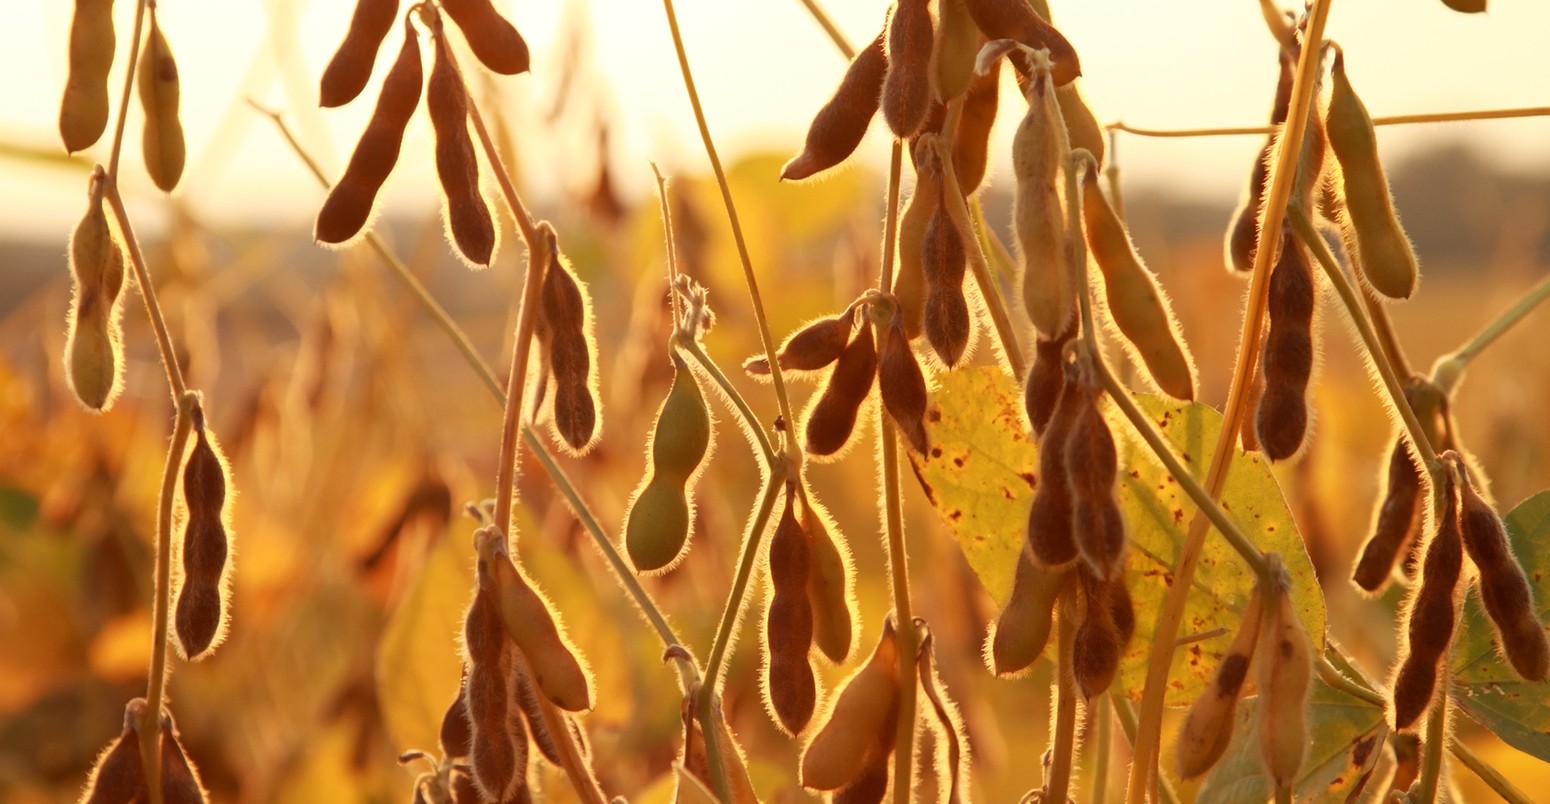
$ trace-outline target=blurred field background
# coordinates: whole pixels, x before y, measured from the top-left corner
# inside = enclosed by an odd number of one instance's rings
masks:
[[[218,801],[407,801],[413,776],[394,761],[407,748],[434,749],[436,726],[457,685],[456,632],[473,573],[464,503],[490,495],[501,411],[438,329],[369,250],[321,251],[310,242],[310,219],[323,195],[301,182],[262,200],[250,221],[207,212],[205,199],[234,185],[199,183],[200,166],[218,176],[257,147],[267,172],[301,176],[270,124],[235,100],[230,119],[193,135],[192,191],[166,199],[130,184],[129,202],[192,387],[199,388],[234,471],[236,576],[232,636],[210,661],[174,665],[170,699],[190,753]],[[97,751],[118,731],[124,701],[145,691],[155,498],[171,416],[138,295],[126,294],[127,389],[106,416],[82,413],[64,386],[60,359],[70,284],[63,250],[76,210],[0,234],[0,801],[73,800]],[[611,533],[643,469],[642,443],[668,379],[662,228],[640,142],[593,45],[548,63],[559,77],[484,87],[503,113],[505,142],[594,298],[602,360],[605,441],[595,453],[563,465]],[[1468,122],[1439,128],[1389,161],[1396,202],[1424,265],[1418,297],[1390,309],[1416,368],[1453,349],[1550,269],[1550,167],[1542,152],[1506,158]],[[638,801],[665,801],[679,733],[679,695],[658,646],[537,464],[529,461],[520,480],[523,561],[558,606],[599,677],[598,709],[587,717],[604,789]],[[1316,434],[1306,459],[1279,472],[1326,589],[1332,634],[1380,679],[1393,657],[1396,593],[1365,601],[1345,579],[1367,530],[1393,434],[1334,302],[1325,298]],[[884,186],[873,159],[819,183],[791,187],[774,181],[806,123],[801,117],[764,142],[737,141],[728,169],[777,336],[848,301],[875,278]],[[1203,401],[1222,404],[1239,331],[1243,282],[1223,270],[1220,241],[1238,190],[1231,180],[1179,181],[1170,152],[1219,163],[1243,181],[1260,141],[1252,137],[1159,144],[1120,139],[1128,215],[1138,246],[1169,291],[1202,374]],[[917,612],[934,626],[943,676],[968,721],[979,801],[1013,801],[1039,780],[1049,666],[1018,682],[992,679],[978,658],[992,605],[916,487],[905,486]],[[1550,310],[1530,318],[1474,363],[1455,407],[1463,441],[1486,468],[1503,511],[1550,483]],[[430,175],[429,130],[419,122],[377,228],[456,317],[492,366],[506,364],[521,264],[509,230],[494,268],[472,275],[448,254]],[[690,645],[703,653],[721,610],[758,477],[741,433],[721,410],[715,459],[701,487],[695,549],[679,572],[645,582]],[[706,344],[763,416],[774,416],[769,390],[731,370],[758,348],[724,214],[692,139],[664,147],[683,270],[710,287],[719,322]],[[857,558],[865,656],[888,609],[871,450],[861,449],[812,475]],[[748,627],[729,668],[727,714],[770,801],[807,800],[789,785],[796,753],[760,709],[755,631]],[[78,200],[90,162],[52,157],[49,115],[0,130],[0,189],[14,199],[20,184]],[[255,96],[280,108],[324,154],[346,154],[360,123],[333,130],[283,101],[310,92],[316,64],[270,77],[303,86]],[[1460,719],[1458,733],[1524,790],[1546,789],[1550,770]],[[1192,123],[1252,124],[1262,119],[1273,82],[1273,50],[1260,28],[1246,27],[1265,55],[1262,99],[1237,116]],[[1004,238],[1009,207],[1004,148],[983,205]],[[736,69],[735,51],[693,48],[701,72]],[[841,69],[815,28],[795,49],[822,53],[825,75]],[[998,129],[1013,125],[1021,103],[1007,85]],[[687,120],[681,91],[670,84],[658,103]],[[1457,776],[1466,801],[1492,796],[1465,771]],[[1520,84],[1519,102],[1543,102],[1543,79]],[[588,42],[586,17],[572,14],[565,40]],[[827,83],[802,93],[807,115],[828,95]],[[330,12],[324,52],[342,31],[343,11]],[[559,776],[549,776],[549,801],[570,800]],[[1543,143],[1544,122],[1510,123]],[[52,45],[62,47],[63,31],[50,11]],[[842,18],[870,19],[844,3]],[[862,148],[883,152],[876,131]],[[849,26],[859,42],[872,22]]]

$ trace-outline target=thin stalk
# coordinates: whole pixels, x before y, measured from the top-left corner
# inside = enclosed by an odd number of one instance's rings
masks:
[[[1377,126],[1535,117],[1550,115],[1550,107],[1518,107],[1514,108],[1468,111],[1427,113],[1373,117],[1372,123]],[[1172,138],[1251,135],[1266,135],[1274,132],[1279,127],[1263,125],[1231,127],[1178,129],[1160,129],[1131,126],[1120,120],[1105,126],[1108,130],[1155,138]]]
[[[757,417],[744,398],[720,368],[704,351],[700,343],[689,337],[675,337],[674,342],[680,350],[692,357],[706,374],[714,381],[732,403],[745,425],[745,429],[751,433],[760,456],[767,465],[772,466],[779,462],[780,455],[774,448]]]
[[[1239,346],[1239,354],[1224,413],[1222,428],[1207,472],[1205,486],[1211,498],[1220,495],[1232,457],[1248,391],[1252,383],[1265,312],[1272,258],[1279,252],[1281,229],[1294,184],[1321,61],[1322,42],[1332,0],[1314,0],[1308,15],[1305,42],[1301,52],[1281,144],[1269,178],[1261,226],[1263,242],[1257,251]],[[1127,800],[1133,804],[1143,803],[1155,777],[1159,777],[1157,757],[1159,753],[1165,688],[1184,609],[1210,519],[1199,515],[1193,518],[1157,622],[1150,650]]]
[[[1455,738],[1450,737],[1448,744],[1449,752],[1465,766],[1473,772],[1495,792],[1510,804],[1532,804],[1532,800],[1509,782],[1499,771],[1473,752],[1468,746]]]
[[[898,447],[894,423],[884,410],[879,397],[877,421],[883,479],[883,522],[888,552],[888,563],[898,642],[899,678],[915,679],[918,645],[912,607],[902,509]],[[917,697],[917,684],[901,684],[894,757],[894,800],[896,804],[909,804],[912,798],[913,762]],[[892,147],[878,288],[885,293],[892,288],[898,228],[898,212],[902,167],[902,142],[895,139]],[[877,343],[884,342],[883,324],[874,319]]]
[[[799,0],[814,19],[823,29],[840,52],[848,60],[854,59],[856,52],[827,14],[815,0]]]
[[[1069,591],[1062,594],[1055,626],[1058,649],[1056,665],[1056,699],[1055,732],[1051,751],[1052,759],[1044,789],[1044,802],[1067,802],[1075,747],[1076,700],[1078,694],[1072,669],[1072,658],[1074,654],[1075,619],[1068,611],[1072,606]]]
[[[1385,708],[1387,703],[1381,694],[1350,678],[1340,671],[1325,656],[1320,656],[1316,661],[1314,667],[1320,679],[1330,686],[1368,703]]]
[[[1450,392],[1462,374],[1463,368],[1481,352],[1518,323],[1550,295],[1550,276],[1546,276],[1533,286],[1521,297],[1499,315],[1467,342],[1438,362],[1439,367],[1446,363],[1452,364],[1454,371],[1437,379],[1444,390]],[[1445,385],[1443,379],[1449,380]]]
[[[138,731],[144,776],[152,804],[161,804],[160,718],[168,672],[169,616],[171,592],[172,528],[174,498],[191,428],[191,411],[197,395],[191,392],[183,392],[178,396],[174,427],[163,475],[158,507],[155,587],[153,598],[153,631],[152,654],[148,675],[147,702]]]
[[[663,0],[663,5],[684,83],[703,144],[717,180],[742,267],[761,341],[771,369],[771,378],[777,401],[779,414],[788,427],[793,427],[795,423],[778,357],[744,236],[724,170],[712,140],[690,67],[672,0]],[[795,470],[800,468],[802,455],[795,439],[786,439],[786,453]]]
[[[667,252],[667,271],[669,303],[675,328],[681,324],[682,304],[677,289],[678,270],[677,265],[676,243],[669,200],[667,193],[667,182],[658,169],[656,163],[652,161],[651,166],[657,185],[657,190]]]
[[[714,788],[720,800],[731,801],[730,785],[726,775],[721,746],[715,736],[718,732],[715,721],[716,689],[721,680],[721,671],[758,561],[763,536],[776,500],[787,476],[788,468],[785,462],[775,462],[745,538],[734,580],[715,635],[695,705],[700,718]]]
[[[126,248],[133,272],[142,297],[168,380],[174,403],[178,404],[187,390],[166,323],[152,283],[144,256],[119,192],[116,181],[111,173],[100,177],[104,198],[111,208]]]
[[[1126,218],[1126,214],[1122,186],[1120,181],[1121,171],[1118,165],[1118,138],[1115,131],[1107,131],[1108,140],[1107,164],[1103,171],[1109,192],[1110,202],[1118,218],[1123,222]]]
[[[1001,274],[1007,277],[1015,277],[1017,272],[1017,260],[995,232],[991,228],[986,220],[980,199],[976,196],[968,201],[969,211],[978,237],[998,264],[997,266]]]
[[[1413,371],[1403,349],[1386,308],[1369,290],[1364,289],[1361,294],[1363,302],[1374,328],[1381,350],[1398,375],[1407,378],[1412,375]]]
[[[1016,332],[1000,288],[991,272],[977,237],[952,164],[952,158],[945,141],[939,139],[936,144],[941,158],[945,207],[965,246],[965,252],[1014,380],[1019,380],[1025,375],[1026,364],[1016,338]]]
[[[1451,704],[1449,693],[1449,681],[1445,678],[1439,680],[1439,690],[1433,702],[1421,748],[1422,752],[1421,769],[1415,793],[1410,800],[1419,804],[1431,804],[1438,800],[1442,773],[1443,757],[1446,752],[1447,726]],[[1445,659],[1442,667],[1451,667],[1451,661]]]
[[[1114,708],[1114,713],[1127,740],[1134,745],[1138,729],[1138,720],[1135,706],[1127,697],[1111,697]],[[1170,783],[1167,779],[1159,776],[1158,794],[1163,804],[1179,804],[1179,800]]]
[[[123,138],[127,120],[127,110],[129,105],[133,84],[137,75],[137,64],[140,52],[143,23],[148,0],[137,0],[128,59],[120,101],[113,139],[111,144],[108,174],[116,179],[120,162]]]
[[[1093,705],[1090,722],[1097,726],[1091,750],[1094,756],[1093,775],[1090,800],[1095,804],[1106,804],[1112,737],[1112,721],[1110,695],[1106,692],[1097,698]]]
[[[1391,404],[1398,413],[1429,474],[1435,479],[1441,468],[1436,452],[1403,392],[1403,380],[1388,361],[1375,333],[1364,313],[1358,292],[1340,268],[1329,249],[1314,227],[1305,210],[1295,206],[1288,211],[1289,218],[1298,234],[1314,255],[1343,302],[1373,363],[1381,377]]]
[[[469,95],[468,114],[488,163],[496,177],[509,211],[515,221],[528,249],[528,265],[519,302],[513,354],[507,382],[502,431],[497,468],[494,522],[507,534],[513,534],[511,511],[519,446],[518,435],[540,290],[549,260],[557,255],[549,254],[550,247],[534,225],[493,142],[446,36],[441,17],[428,6],[422,6],[428,13],[436,45],[443,56],[458,74],[465,93]]]

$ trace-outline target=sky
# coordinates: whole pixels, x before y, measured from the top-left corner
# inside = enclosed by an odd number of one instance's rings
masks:
[[[179,196],[215,223],[306,224],[322,199],[315,184],[266,121],[241,102],[249,97],[284,113],[330,173],[337,173],[362,128],[397,45],[396,30],[382,49],[372,85],[349,108],[316,109],[316,79],[343,35],[354,3],[345,0],[161,0],[159,16],[181,68],[183,118],[191,154]],[[645,0],[498,1],[532,45],[534,70],[528,75],[498,78],[519,132],[538,132],[522,139],[521,180],[540,204],[562,187],[583,184],[595,169],[595,144],[585,132],[600,112],[614,121],[610,147],[619,183],[628,195],[651,191],[650,159],[672,174],[707,171],[660,4]],[[1255,0],[1051,0],[1056,23],[1082,54],[1084,92],[1100,120],[1165,129],[1263,124],[1275,84],[1277,58]],[[1550,4],[1537,0],[1494,0],[1487,14],[1467,16],[1448,11],[1439,0],[1335,0],[1327,33],[1344,47],[1350,79],[1374,115],[1550,105]],[[812,115],[831,94],[846,64],[798,0],[677,0],[677,10],[713,135],[725,161],[754,150],[796,151]],[[0,144],[59,150],[56,122],[64,77],[71,3],[60,0],[7,0],[8,43],[0,52],[0,74],[12,77],[0,94]],[[1118,155],[1129,188],[1166,187],[1197,199],[1228,202],[1236,198],[1260,143],[1255,137],[1150,140],[1121,134]],[[1438,142],[1465,140],[1501,166],[1550,176],[1550,118],[1384,127],[1379,143],[1389,161]],[[63,235],[79,214],[85,181],[72,181],[72,170],[0,158],[0,236]],[[430,125],[420,115],[403,145],[407,159],[388,186],[384,202],[391,211],[433,208]],[[541,119],[556,97],[561,32],[586,19],[586,70],[603,85],[602,93],[574,94],[567,121],[550,128]],[[863,44],[880,28],[886,4],[880,0],[826,0],[825,6],[852,43]],[[139,102],[132,102],[126,146],[125,195],[154,207],[155,193],[138,165]],[[1009,171],[1009,142],[1020,100],[1007,80],[993,146],[992,170],[1003,178]],[[881,171],[888,149],[880,122],[862,146],[857,158]],[[133,2],[116,2],[120,35],[113,84],[121,82]],[[86,156],[106,160],[107,137]]]

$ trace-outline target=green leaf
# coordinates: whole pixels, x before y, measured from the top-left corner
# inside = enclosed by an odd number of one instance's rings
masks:
[[[1307,715],[1307,730],[1312,740],[1294,790],[1297,801],[1344,802],[1356,784],[1371,771],[1382,754],[1388,730],[1382,707],[1329,686],[1320,678],[1313,679]],[[1266,801],[1273,793],[1273,785],[1263,771],[1258,752],[1258,697],[1247,697],[1239,703],[1233,741],[1225,755],[1207,777],[1198,794],[1198,801]]]
[[[1544,761],[1550,761],[1550,681],[1533,683],[1522,680],[1496,650],[1494,632],[1472,589],[1465,606],[1460,634],[1454,646],[1455,701],[1468,715],[1513,746]],[[1538,619],[1543,623],[1550,619],[1550,490],[1526,499],[1504,517],[1509,541],[1533,588]]]
[[[1037,453],[1021,411],[1021,392],[1004,372],[995,367],[971,367],[940,375],[927,417],[930,454],[909,456],[927,496],[958,540],[969,563],[999,606],[1008,599],[1016,559],[1025,539],[1028,512],[1037,482]],[[1116,409],[1106,412],[1120,443],[1121,480],[1119,494],[1132,544],[1127,579],[1137,613],[1137,632],[1122,663],[1118,690],[1132,697],[1140,697],[1153,627],[1195,507]],[[1253,587],[1254,574],[1220,537],[1206,539],[1185,611],[1182,637],[1225,628],[1221,635],[1194,642],[1176,653],[1166,703],[1177,707],[1191,703],[1214,673]],[[1243,531],[1265,551],[1280,552],[1290,575],[1295,605],[1317,649],[1322,650],[1325,614],[1322,596],[1308,556],[1275,478],[1260,456],[1238,453],[1228,472],[1222,504]],[[1139,394],[1133,397],[1185,463],[1203,476],[1221,426],[1221,415],[1203,405]]]
[[[475,582],[471,547],[466,539],[445,535],[431,552],[386,625],[378,649],[376,671],[378,697],[386,727],[395,748],[400,752],[415,749],[437,753],[441,720],[459,689],[461,674],[461,654],[456,645]]]

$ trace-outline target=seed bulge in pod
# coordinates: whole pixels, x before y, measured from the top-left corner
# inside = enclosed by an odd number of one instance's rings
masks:
[[[658,413],[650,448],[652,465],[641,487],[632,500],[625,521],[625,539],[627,551],[637,571],[646,572],[664,570],[674,565],[686,551],[693,523],[693,509],[689,501],[692,486],[710,449],[711,427],[709,410],[693,373],[675,350],[670,353],[674,369],[673,384]]]
[[[327,108],[341,106],[350,102],[363,90],[370,77],[378,50],[397,18],[399,0],[358,0],[346,36],[326,67],[320,82],[320,106]]]
[[[924,424],[928,399],[924,376],[906,335],[902,320],[897,316],[892,316],[884,334],[878,365],[878,384],[885,409],[909,444],[917,453],[924,454],[927,450],[927,437]]]
[[[174,630],[179,651],[192,662],[207,657],[224,637],[229,617],[230,584],[229,539],[230,521],[228,468],[205,424],[203,408],[196,402],[191,411],[195,441],[184,468],[182,488],[182,501],[186,513],[181,547],[183,572],[175,610]]]
[[[1296,454],[1306,439],[1309,428],[1310,411],[1307,396],[1314,360],[1312,336],[1315,293],[1312,270],[1306,250],[1297,234],[1288,224],[1282,229],[1283,248],[1270,277],[1267,304],[1268,326],[1263,343],[1263,370],[1265,385],[1256,413],[1256,429],[1259,442],[1266,456],[1274,461],[1285,460]]]
[[[1035,357],[1025,382],[1024,395],[1025,410],[1034,434],[1041,437],[1049,423],[1066,383],[1065,378],[1066,370],[1064,356],[1065,347],[1075,336],[1077,328],[1076,319],[1073,315],[1066,329],[1054,338],[1037,337],[1035,344]]]
[[[470,752],[468,759],[473,782],[484,798],[503,801],[515,786],[518,770],[517,749],[510,737],[508,725],[513,713],[509,686],[515,649],[502,626],[490,573],[486,568],[481,574],[474,598],[465,616],[463,632],[464,661],[467,672],[464,687],[465,709],[469,716]],[[482,570],[487,559],[481,556],[479,561]]]
[[[1439,664],[1446,655],[1454,634],[1463,562],[1463,547],[1458,507],[1459,492],[1451,477],[1444,480],[1443,504],[1437,518],[1436,531],[1426,546],[1419,585],[1413,593],[1406,613],[1405,654],[1391,688],[1393,725],[1396,730],[1408,730],[1431,705],[1438,679]]]
[[[811,718],[817,699],[816,681],[809,658],[813,637],[812,605],[806,593],[811,564],[810,542],[794,513],[795,484],[788,482],[785,491],[785,504],[769,547],[769,576],[773,591],[765,620],[764,639],[766,650],[764,685],[770,710],[783,730],[793,735],[802,733]]]
[[[1343,52],[1337,52],[1331,72],[1332,86],[1325,127],[1329,145],[1340,165],[1345,208],[1342,224],[1355,263],[1373,289],[1390,299],[1404,299],[1412,296],[1418,281],[1418,263],[1409,239],[1404,232],[1394,209],[1386,175],[1379,160],[1374,128],[1366,109],[1349,82],[1345,69]]]
[[[815,456],[825,456],[837,454],[849,440],[862,404],[870,393],[877,371],[878,361],[874,337],[870,327],[860,327],[840,356],[821,395],[808,413],[806,428],[806,453]]]
[[[944,103],[959,97],[967,91],[973,80],[976,57],[984,38],[976,27],[962,0],[939,0],[937,14],[938,19],[930,64],[930,77],[933,100]]]
[[[1021,292],[1026,312],[1041,336],[1054,337],[1066,329],[1074,310],[1075,281],[1073,277],[1065,219],[1057,186],[1070,146],[1046,60],[1036,69],[1028,96],[1028,110],[1014,136],[1012,154],[1016,189],[1013,212],[1016,240],[1021,260]]]
[[[1226,242],[1228,269],[1244,273],[1252,271],[1259,240],[1259,220],[1268,178],[1269,164],[1273,154],[1276,138],[1274,134],[1268,136],[1253,165],[1244,199],[1235,211]],[[1270,117],[1271,125],[1277,126],[1285,122],[1288,113],[1294,74],[1294,65],[1288,54],[1283,49],[1279,61],[1280,67],[1277,87]]]
[[[1070,576],[1069,567],[1050,569],[1041,566],[1032,559],[1029,549],[1020,551],[1011,595],[995,623],[988,639],[987,662],[995,674],[1003,676],[1018,673],[1032,665],[1042,653],[1051,634],[1055,602]]]
[[[908,139],[920,129],[931,101],[930,70],[934,36],[933,25],[928,0],[896,0],[887,27],[888,38],[887,65],[882,85],[881,108],[886,121],[898,139]]]
[[[963,286],[965,277],[967,256],[961,235],[946,209],[945,189],[939,187],[937,205],[927,223],[923,239],[922,272],[925,283],[923,327],[928,341],[943,364],[948,367],[956,366],[964,357],[972,331],[972,322]]]
[[[1072,661],[1072,673],[1084,697],[1091,699],[1109,688],[1117,672],[1119,663],[1134,628],[1134,614],[1122,575],[1106,581],[1101,580],[1088,571],[1084,563],[1075,568],[1080,592],[1082,617],[1074,635]]]
[[[450,758],[465,758],[470,755],[472,743],[470,716],[466,701],[468,668],[465,664],[458,694],[454,698],[443,717],[439,733],[439,744],[444,755]]]
[[[884,47],[886,29],[853,59],[834,95],[818,112],[809,128],[803,152],[787,162],[781,173],[782,180],[801,180],[840,164],[856,149],[877,112],[888,63]]]
[[[1420,526],[1422,501],[1420,472],[1410,457],[1404,438],[1396,438],[1389,463],[1385,493],[1375,518],[1372,534],[1364,545],[1357,565],[1353,573],[1353,581],[1367,592],[1376,592],[1386,584],[1400,556],[1407,552]]]
[[[124,272],[123,255],[110,229],[101,202],[94,199],[71,236],[70,263],[74,289],[67,329],[66,377],[77,400],[89,410],[104,411],[110,407],[122,385],[118,297],[122,288]]]
[[[777,353],[777,359],[783,371],[814,371],[824,368],[836,361],[849,341],[853,326],[852,315],[847,311],[838,315],[813,321],[798,329],[782,343]],[[745,362],[744,367],[750,374],[767,375],[771,372],[766,358],[756,357]]]
[[[1477,587],[1482,604],[1495,629],[1497,645],[1519,676],[1528,681],[1543,681],[1550,670],[1550,646],[1547,642],[1545,630],[1537,615],[1532,589],[1522,567],[1512,554],[1503,522],[1466,477],[1462,485],[1460,522],[1463,545],[1479,571]]]
[[[983,181],[987,170],[989,139],[998,109],[1001,69],[1001,63],[997,60],[986,73],[974,75],[965,93],[956,129],[951,140],[953,168],[961,190],[966,196],[973,194]]]
[[[144,50],[140,57],[137,76],[138,92],[145,115],[142,143],[147,173],[159,189],[170,193],[177,185],[185,164],[186,150],[183,131],[179,117],[180,85],[178,69],[169,45],[158,24],[155,4],[149,7],[149,29]]]
[[[492,71],[505,75],[514,75],[528,71],[530,60],[529,49],[523,38],[513,25],[497,12],[490,0],[441,0],[440,6],[459,28],[476,58]]]
[[[1079,383],[1068,386],[1066,394],[1075,394],[1080,407],[1065,438],[1064,452],[1072,502],[1072,531],[1078,551],[1089,571],[1099,579],[1113,578],[1122,566],[1126,539],[1124,520],[1116,498],[1117,452],[1111,431],[1098,406],[1098,392],[1093,388]]]
[[[80,800],[81,804],[127,804],[145,796],[145,782],[138,730],[146,705],[144,698],[135,698],[128,703],[124,714],[122,731],[96,759]]]
[[[1257,683],[1260,699],[1258,726],[1259,754],[1267,774],[1277,786],[1290,788],[1303,764],[1309,739],[1307,711],[1313,660],[1312,646],[1294,609],[1288,591],[1283,589],[1266,602],[1267,608],[1257,647]]]
[[[1087,242],[1103,275],[1109,313],[1159,388],[1176,399],[1193,400],[1195,382],[1193,362],[1185,348],[1167,300],[1155,277],[1142,263],[1121,221],[1099,189],[1096,176],[1090,171],[1084,177],[1083,210]]]
[[[565,635],[549,601],[521,575],[508,554],[504,536],[494,529],[484,529],[476,536],[476,544],[480,555],[481,589],[486,584],[493,591],[499,617],[506,631],[530,666],[535,682],[544,695],[559,708],[572,712],[590,709],[592,705],[592,678]]]
[[[925,237],[928,226],[937,211],[943,167],[935,148],[913,148],[912,159],[916,174],[915,188],[900,217],[897,239],[898,258],[892,290],[908,336],[913,340],[923,333],[926,285],[923,262],[925,257]]]
[[[829,514],[816,500],[810,489],[804,489],[800,500],[802,504],[801,521],[810,543],[811,561],[807,590],[813,612],[814,643],[827,658],[837,664],[844,662],[850,653],[856,626],[856,607],[852,595],[853,576],[848,548]]]
[[[834,703],[823,723],[801,753],[801,779],[803,786],[816,790],[837,790],[853,782],[864,771],[869,753],[880,735],[895,728],[900,690],[897,645],[893,623],[891,619],[885,621],[882,634],[868,661],[839,686]]]
[[[68,74],[61,102],[59,124],[62,140],[67,152],[73,153],[94,145],[104,132],[109,115],[109,94],[108,81],[116,45],[112,10],[113,0],[76,0],[70,28]]]
[[[378,192],[396,164],[405,130],[420,100],[423,71],[417,37],[413,26],[406,22],[405,39],[395,62],[385,79],[375,108],[342,176],[329,193],[315,223],[314,236],[319,242],[337,244],[351,240],[365,225],[371,214]]]
[[[600,438],[593,314],[588,296],[560,251],[554,229],[546,222],[541,222],[537,228],[548,245],[549,262],[543,281],[538,315],[545,325],[543,341],[547,347],[547,363],[554,385],[551,406],[551,422],[557,444],[571,456],[584,455]]]

